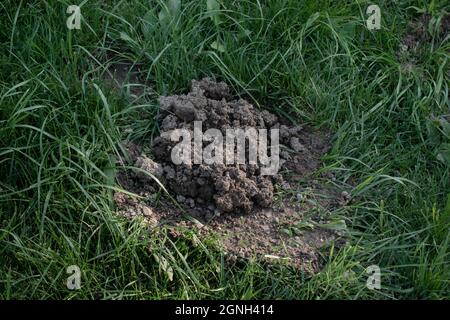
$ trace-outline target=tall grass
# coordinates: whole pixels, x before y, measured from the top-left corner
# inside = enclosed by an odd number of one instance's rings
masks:
[[[68,1],[7,1],[0,2],[0,298],[76,299],[167,298],[296,298],[315,299],[338,298],[415,298],[436,299],[449,298],[449,258],[450,192],[449,163],[438,157],[440,148],[450,141],[442,127],[442,115],[449,114],[448,93],[448,41],[428,46],[416,57],[398,57],[399,42],[408,23],[417,16],[415,7],[431,11],[438,17],[446,9],[438,0],[432,9],[423,1],[378,1],[382,11],[382,29],[376,32],[365,29],[365,1],[224,1],[218,9],[208,11],[205,1],[183,1],[180,10],[162,21],[159,14],[164,8],[162,1],[87,1],[82,7],[82,30],[67,30],[66,23]],[[210,242],[195,247],[191,241],[192,231],[186,230],[186,238],[175,240],[167,235],[150,233],[141,221],[125,221],[114,214],[109,198],[111,187],[107,172],[111,167],[111,155],[120,153],[120,143],[125,140],[147,141],[156,130],[157,95],[186,91],[192,79],[208,75],[228,82],[236,93],[295,122],[308,122],[315,126],[334,129],[333,149],[324,160],[323,171],[332,171],[338,180],[332,183],[352,189],[353,203],[331,213],[346,218],[349,231],[347,244],[341,248],[333,247],[323,250],[324,270],[310,278],[288,267],[263,265],[256,262],[229,264]],[[150,86],[150,95],[133,99],[110,89],[102,80],[102,74],[110,64],[122,60],[144,65],[142,77]],[[366,288],[366,267],[374,264],[382,268],[382,290],[373,291]],[[70,291],[65,287],[68,265],[79,265],[82,271],[82,290]]]

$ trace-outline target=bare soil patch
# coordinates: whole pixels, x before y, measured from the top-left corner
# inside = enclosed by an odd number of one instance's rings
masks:
[[[200,81],[193,80],[190,92],[184,95],[161,97],[160,135],[151,144],[152,155],[143,154],[140,147],[130,143],[127,146],[128,154],[118,162],[134,165],[138,169],[118,172],[118,180],[123,188],[144,198],[139,200],[120,192],[114,195],[119,214],[129,217],[143,216],[152,227],[167,223],[173,226],[173,236],[180,236],[179,228],[195,228],[201,236],[213,235],[218,238],[228,256],[232,258],[249,258],[254,257],[286,262],[310,272],[318,269],[318,248],[328,244],[338,236],[336,229],[320,227],[318,223],[305,223],[305,213],[311,211],[316,206],[327,208],[341,205],[347,201],[346,195],[334,190],[322,188],[311,181],[307,189],[327,195],[313,205],[304,191],[291,186],[300,180],[308,181],[310,175],[320,167],[320,159],[329,149],[329,133],[312,129],[308,125],[292,126],[272,113],[258,109],[244,99],[234,99],[225,83],[206,78]],[[212,164],[173,164],[170,154],[176,143],[170,140],[169,133],[176,129],[186,129],[190,132],[194,132],[194,121],[202,121],[202,132],[212,128],[220,130],[225,135],[228,128],[279,129],[281,149],[280,156],[280,174],[263,176],[259,166],[252,164],[229,164],[225,162]],[[166,199],[156,199],[161,189],[155,178],[167,188],[178,204]],[[275,202],[276,193],[295,194],[295,202],[291,199]],[[211,141],[203,141],[204,148]]]

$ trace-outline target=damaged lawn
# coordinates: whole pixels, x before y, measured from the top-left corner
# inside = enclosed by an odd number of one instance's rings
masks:
[[[136,145],[129,145],[127,154],[117,163],[137,167],[135,173],[131,170],[119,172],[118,179],[124,189],[137,195],[141,200],[120,192],[114,194],[119,213],[130,218],[141,216],[154,227],[169,221],[176,227],[183,226],[187,229],[197,229],[201,235],[212,233],[218,239],[226,254],[234,258],[268,258],[274,260],[283,260],[308,272],[318,271],[319,260],[317,250],[337,235],[314,226],[326,226],[326,222],[314,225],[310,223],[304,236],[299,232],[304,213],[316,208],[306,203],[308,195],[295,186],[301,179],[307,182],[319,167],[321,158],[329,149],[328,135],[304,126],[292,126],[268,111],[260,111],[245,100],[233,98],[227,85],[207,78],[200,81],[193,80],[191,91],[186,95],[160,97],[160,134],[147,149],[152,151],[155,161],[140,152]],[[265,168],[258,162],[250,164],[250,148],[259,148],[258,142],[269,137],[263,136],[252,138],[251,132],[258,136],[256,128],[261,133],[276,132],[276,147],[274,139],[270,141],[272,153],[266,166],[274,166],[275,160],[277,168],[272,172],[264,174]],[[187,162],[175,164],[173,156],[179,142],[170,138],[176,130],[186,130],[187,136],[182,142],[187,152]],[[157,205],[152,205],[154,195],[167,188],[180,207],[164,200]],[[287,192],[296,193],[295,202],[285,198],[275,207],[275,195]],[[199,143],[199,151],[206,158],[211,153],[210,162],[200,156],[197,163],[193,163],[191,158],[196,156],[191,143]],[[326,206],[339,199],[329,191],[329,199],[321,201],[320,206]],[[235,163],[242,145],[242,163]],[[191,139],[196,133],[198,129],[199,141]],[[211,132],[216,133],[216,139],[211,140]],[[275,147],[283,149],[274,154]],[[286,231],[293,228],[295,235]],[[265,139],[264,148],[269,147]]]
[[[0,299],[444,299],[449,297],[450,185],[449,12],[447,1],[380,1],[381,29],[367,30],[366,2],[312,1],[169,1],[132,0],[114,1],[89,0],[81,6],[81,29],[67,29],[67,4],[60,1],[4,1],[0,5]],[[172,163],[172,152],[182,140],[167,139],[177,129],[193,139],[200,132],[202,150],[231,130],[250,128],[267,139],[269,151],[263,164],[227,162],[228,154],[219,142],[206,155],[209,160],[223,153],[222,161],[195,163],[195,146],[181,158],[190,156],[194,165]],[[80,290],[71,290],[66,286],[69,266],[80,268]],[[274,174],[261,174],[274,163],[275,129],[279,131],[279,170]],[[380,287],[367,285],[373,270],[380,271]]]

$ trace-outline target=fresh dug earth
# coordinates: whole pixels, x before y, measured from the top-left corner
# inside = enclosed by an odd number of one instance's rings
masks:
[[[297,181],[307,181],[309,175],[320,167],[320,159],[329,149],[328,134],[318,132],[307,126],[293,126],[269,112],[260,110],[245,100],[232,98],[228,85],[206,78],[200,81],[193,80],[190,92],[185,95],[160,97],[160,134],[151,144],[152,155],[143,154],[140,147],[130,143],[126,144],[127,154],[118,162],[133,165],[137,169],[118,172],[118,180],[124,189],[142,196],[147,200],[138,200],[123,193],[115,193],[115,200],[119,213],[128,217],[142,216],[153,227],[163,223],[173,225],[172,234],[180,237],[179,228],[196,228],[201,235],[213,234],[219,237],[225,251],[231,257],[255,257],[283,260],[311,272],[318,268],[317,248],[328,243],[336,237],[335,232],[312,225],[294,234],[288,230],[290,225],[297,225],[303,221],[305,212],[315,209],[302,190],[290,187]],[[212,128],[220,130],[225,138],[227,129],[246,128],[265,129],[279,129],[280,157],[280,174],[261,176],[260,166],[252,164],[229,164],[225,162],[216,164],[174,164],[171,159],[172,148],[179,142],[170,141],[170,133],[176,129],[187,129],[193,138],[194,121],[202,121],[202,132]],[[316,191],[326,194],[315,205],[325,208],[340,205],[349,200],[338,192],[315,187]],[[162,184],[176,200],[179,206],[169,200],[156,201],[155,196],[161,189]],[[274,204],[275,193],[296,194],[295,201],[284,201]],[[203,148],[212,142],[204,140]]]
[[[160,136],[155,139],[152,148],[155,161],[147,157],[137,157],[135,165],[149,172],[161,181],[177,198],[178,202],[186,204],[190,207],[207,206],[213,205],[222,213],[249,213],[257,206],[265,208],[272,204],[275,184],[283,184],[283,179],[281,175],[262,176],[259,166],[246,163],[241,165],[220,163],[221,164],[174,164],[171,159],[172,148],[179,142],[170,141],[170,133],[175,129],[186,129],[193,134],[194,121],[201,121],[203,132],[212,128],[220,130],[223,136],[226,137],[226,129],[236,128],[279,129],[280,143],[290,149],[292,153],[285,150],[280,153],[283,168],[295,169],[296,174],[304,176],[318,168],[320,156],[328,150],[328,144],[325,138],[312,133],[306,128],[283,125],[276,116],[266,111],[260,111],[243,99],[233,100],[225,83],[217,83],[207,79],[200,81],[193,81],[191,91],[186,95],[160,97],[162,119]],[[207,146],[209,142],[204,140],[203,147]]]

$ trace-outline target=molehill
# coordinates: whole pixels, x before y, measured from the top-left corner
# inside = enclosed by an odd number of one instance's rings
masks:
[[[203,208],[206,215],[211,212],[222,213],[249,213],[256,207],[264,208],[271,206],[277,185],[285,188],[288,184],[281,173],[286,170],[298,178],[305,177],[318,168],[320,158],[329,148],[328,137],[323,134],[318,134],[308,126],[293,126],[267,110],[260,110],[244,99],[234,99],[227,84],[206,78],[200,81],[192,80],[191,90],[186,95],[160,96],[160,135],[152,141],[152,159],[136,150],[131,150],[130,154],[132,163],[155,177],[177,198],[178,202],[192,208]],[[170,133],[176,129],[185,129],[193,133],[195,121],[201,121],[203,133],[209,129],[219,129],[225,138],[227,129],[268,129],[279,129],[280,159],[280,172],[273,175],[261,175],[261,166],[253,164],[227,164],[225,160],[221,163],[205,164],[174,164],[171,157],[171,151],[178,142],[170,140]],[[136,171],[133,177],[127,176],[127,189],[133,191],[141,189],[144,183],[146,191],[159,187],[149,175]],[[204,140],[202,146],[205,147],[212,142]],[[268,144],[270,144],[270,133],[268,136]]]

